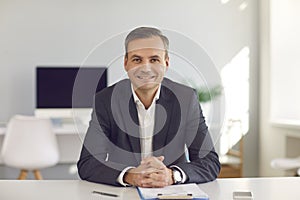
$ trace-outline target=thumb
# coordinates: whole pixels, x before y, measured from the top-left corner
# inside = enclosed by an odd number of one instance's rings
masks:
[[[164,160],[164,156],[160,156],[156,158],[158,158],[158,160],[163,161]]]

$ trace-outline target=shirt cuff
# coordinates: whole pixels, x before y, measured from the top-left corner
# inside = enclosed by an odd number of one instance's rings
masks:
[[[182,175],[182,179],[181,183],[185,183],[187,179],[187,176],[183,170],[179,167],[175,165],[171,165],[173,166],[170,166],[170,168],[176,168],[179,172],[180,170],[180,172]]]
[[[130,166],[128,167],[127,167],[124,169],[122,171],[119,175],[117,179],[117,182],[121,184],[123,186],[131,186],[129,184],[125,183],[123,178],[124,178],[125,173],[130,169],[134,168],[136,167],[132,167]]]

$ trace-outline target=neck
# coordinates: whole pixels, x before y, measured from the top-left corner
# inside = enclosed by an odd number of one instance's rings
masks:
[[[139,98],[147,110],[150,107],[155,95],[157,91],[159,86],[155,87],[154,89],[150,90],[145,90],[135,89],[136,94]]]

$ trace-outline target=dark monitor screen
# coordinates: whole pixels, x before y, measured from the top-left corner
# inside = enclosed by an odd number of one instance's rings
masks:
[[[93,100],[95,93],[99,92],[103,88],[107,87],[107,68],[101,67],[36,67],[36,98],[37,108],[91,108],[93,104]]]

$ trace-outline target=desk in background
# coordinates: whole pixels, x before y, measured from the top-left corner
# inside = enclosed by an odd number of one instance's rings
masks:
[[[42,199],[45,200],[62,199],[66,200],[109,199],[113,200],[114,199],[118,200],[122,199],[127,200],[136,200],[140,199],[135,188],[116,187],[77,180],[69,181],[36,181],[0,180],[0,186],[1,190],[0,195],[0,200],[16,200],[23,199],[38,200]],[[198,185],[201,189],[209,195],[210,200],[232,200],[232,191],[251,191],[255,200],[277,200],[288,199],[295,200],[300,198],[300,177],[285,177],[283,178],[246,178],[224,179],[218,179],[212,182]],[[118,194],[120,197],[116,198],[101,196],[90,193],[94,190]]]
[[[69,123],[70,124],[55,125],[53,126],[53,130],[54,132],[57,136],[58,145],[60,154],[59,164],[64,164],[75,163],[78,161],[80,154],[84,137],[88,127],[84,125],[75,126],[75,124]],[[5,133],[6,129],[7,128],[1,127],[0,128],[0,150],[1,150]],[[214,136],[214,138],[219,138],[217,137],[218,133],[218,127],[215,125],[210,127],[210,131]],[[218,142],[215,147],[217,152],[218,152],[220,148],[220,144]],[[3,163],[0,156],[0,164],[4,164]]]

